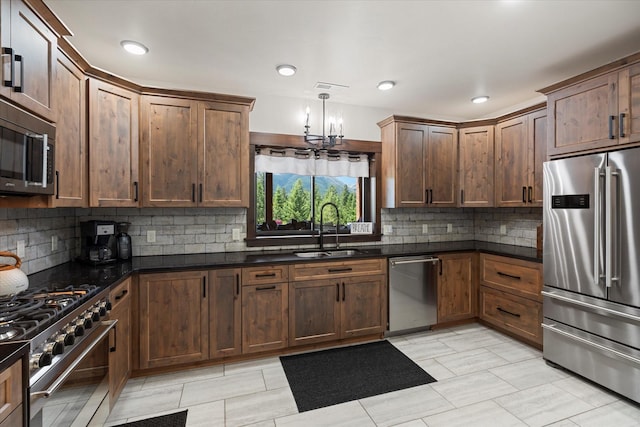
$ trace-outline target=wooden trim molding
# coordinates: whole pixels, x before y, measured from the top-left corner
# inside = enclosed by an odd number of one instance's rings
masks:
[[[250,132],[250,145],[255,146],[284,147],[287,148],[314,148],[314,146],[304,141],[304,135],[279,134],[256,132]],[[337,150],[355,152],[378,153],[382,152],[382,146],[380,141],[355,140],[350,140],[344,139],[342,144],[332,149]]]

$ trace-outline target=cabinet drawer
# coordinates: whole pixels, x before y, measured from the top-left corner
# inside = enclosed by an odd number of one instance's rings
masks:
[[[517,259],[486,254],[481,254],[481,284],[500,290],[513,293],[520,296],[533,299],[542,302],[541,292],[542,286],[542,264]]]
[[[505,293],[483,286],[480,287],[480,299],[481,303],[480,318],[487,322],[542,345],[542,304],[528,299]]]
[[[360,276],[364,274],[370,275],[386,274],[386,260],[382,259],[361,259],[355,260],[299,264],[291,265],[289,273],[292,281],[315,279],[322,279],[336,277]]]
[[[8,419],[11,414],[17,412],[20,414],[20,421],[21,419],[21,411],[16,411],[20,406],[22,402],[22,360],[19,360],[12,365],[0,374],[0,422]],[[9,422],[5,425],[16,425]]]
[[[111,290],[109,296],[109,300],[112,305],[112,310],[114,309],[123,302],[130,298],[131,292],[131,279],[129,278],[124,281]]]
[[[270,283],[288,282],[288,265],[276,265],[274,266],[251,267],[242,269],[242,286]]]

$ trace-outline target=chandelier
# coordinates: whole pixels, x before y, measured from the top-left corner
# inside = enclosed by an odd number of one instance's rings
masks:
[[[304,135],[305,142],[324,148],[329,148],[337,145],[341,145],[343,140],[342,129],[342,121],[339,122],[337,127],[332,119],[329,124],[329,130],[328,135],[325,135],[326,123],[325,112],[325,101],[331,96],[327,93],[319,93],[318,98],[322,100],[322,135],[316,135],[310,134],[309,115],[310,111],[308,106],[306,110],[306,119]]]

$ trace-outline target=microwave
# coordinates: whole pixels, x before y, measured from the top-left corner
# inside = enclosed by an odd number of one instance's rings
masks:
[[[54,195],[53,177],[54,173],[54,149],[55,127],[51,124],[28,113],[0,99],[0,194],[7,195]]]

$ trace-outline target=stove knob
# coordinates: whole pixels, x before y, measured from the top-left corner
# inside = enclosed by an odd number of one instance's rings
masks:
[[[75,334],[76,328],[74,325],[70,324],[64,328],[65,336],[65,345],[72,345],[75,341]]]
[[[111,302],[107,301],[105,304],[105,307],[107,311],[110,311],[112,309],[112,305]]]
[[[100,303],[99,308],[99,312],[100,316],[106,316],[107,312],[106,303]]]
[[[74,324],[74,335],[76,336],[80,336],[84,335],[85,328],[84,327],[84,320],[82,319],[77,319]]]
[[[50,365],[52,361],[52,357],[51,353],[45,352],[41,353],[36,353],[30,356],[30,369],[33,370],[46,366]]]
[[[88,329],[92,328],[93,324],[92,319],[92,314],[90,313],[88,313],[84,312],[87,313],[83,315],[84,322],[84,326],[85,330]]]
[[[91,316],[91,320],[94,322],[96,322],[100,320],[100,312],[98,308],[95,308],[92,312]]]
[[[58,355],[63,353],[64,351],[64,344],[56,339],[56,341],[47,343],[44,347],[44,351],[52,354],[53,355]]]
[[[69,346],[74,344],[75,340],[75,338],[73,334],[73,329],[70,333],[67,328],[58,335],[56,336],[55,341],[62,344],[64,346]]]

